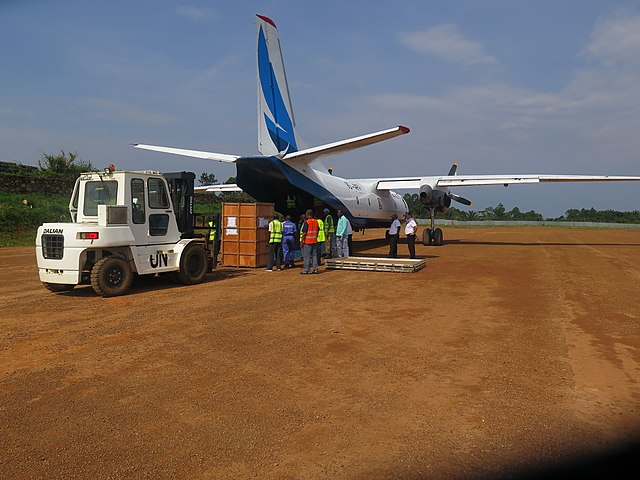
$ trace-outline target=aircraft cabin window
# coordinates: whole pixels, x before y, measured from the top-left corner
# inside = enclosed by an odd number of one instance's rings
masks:
[[[367,200],[368,200],[368,205],[371,206],[371,202],[369,197]]]
[[[381,198],[377,198],[378,205],[380,210],[384,209],[383,208],[382,203],[380,199]]]
[[[356,195],[356,202],[359,206],[359,199]]]

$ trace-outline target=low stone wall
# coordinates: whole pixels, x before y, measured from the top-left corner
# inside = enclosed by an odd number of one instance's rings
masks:
[[[24,194],[35,193],[54,195],[58,195],[71,196],[76,179],[30,176],[7,173],[0,173],[0,191],[14,193],[20,193]]]

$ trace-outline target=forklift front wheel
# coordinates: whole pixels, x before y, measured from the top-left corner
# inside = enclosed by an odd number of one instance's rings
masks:
[[[186,285],[191,285],[199,283],[203,280],[207,272],[208,264],[206,252],[202,246],[192,243],[185,248],[180,260],[180,268],[176,275],[179,282]]]
[[[132,283],[133,273],[128,262],[120,257],[110,256],[102,258],[95,263],[91,271],[91,284],[95,292],[99,295],[106,297],[119,296],[125,294],[129,289]]]

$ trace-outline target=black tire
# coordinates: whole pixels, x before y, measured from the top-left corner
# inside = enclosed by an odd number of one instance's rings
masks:
[[[443,244],[443,233],[441,229],[440,228],[436,228],[433,233],[433,244],[436,246],[442,246]]]
[[[424,246],[429,246],[432,244],[432,240],[431,229],[426,227],[423,231],[423,235],[422,242]]]
[[[202,246],[192,243],[186,247],[182,254],[180,261],[180,268],[176,275],[179,282],[186,285],[192,285],[202,282],[207,272],[208,262],[206,252]]]
[[[91,284],[95,292],[99,295],[105,297],[110,297],[123,295],[127,293],[130,288],[133,278],[133,274],[129,262],[119,257],[109,256],[100,259],[94,265],[91,271]]]
[[[73,290],[75,286],[76,285],[70,284],[59,284],[43,282],[43,286],[48,290],[55,293],[67,292]]]

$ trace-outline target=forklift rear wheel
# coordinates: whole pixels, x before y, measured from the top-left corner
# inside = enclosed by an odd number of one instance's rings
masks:
[[[99,295],[106,297],[119,296],[125,294],[129,289],[132,283],[133,273],[128,262],[120,257],[109,256],[102,258],[95,263],[91,271],[91,284],[95,292]]]
[[[71,284],[59,284],[43,282],[43,286],[50,291],[55,293],[66,292],[70,291],[74,289],[75,285]]]
[[[190,285],[200,283],[206,275],[208,262],[206,252],[202,246],[193,243],[187,246],[180,259],[180,270],[176,273],[178,281],[183,284]]]

